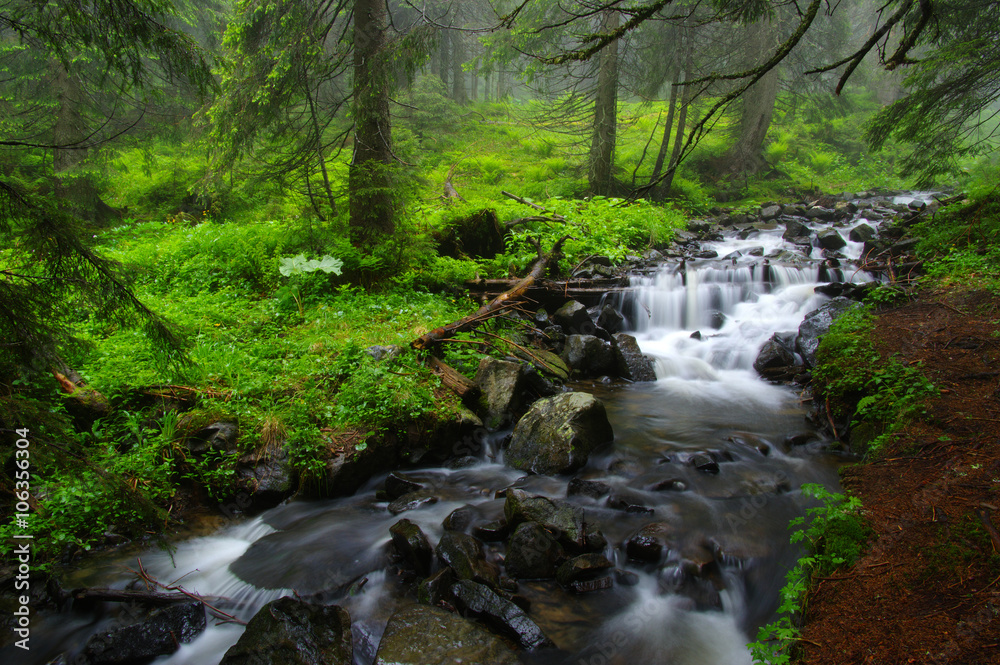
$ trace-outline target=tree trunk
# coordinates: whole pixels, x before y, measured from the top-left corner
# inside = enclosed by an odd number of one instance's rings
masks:
[[[391,189],[392,150],[389,105],[389,91],[392,74],[391,66],[386,57],[386,4],[381,0],[357,0],[354,9],[354,103],[355,125],[354,149],[349,174],[350,224],[357,242],[369,244],[377,233],[390,233],[394,231],[393,197]]]
[[[752,175],[762,170],[766,164],[763,158],[763,144],[771,122],[779,85],[778,68],[773,68],[742,95],[739,131],[735,142],[727,152],[725,157],[729,162],[728,170],[734,173],[744,175]],[[748,55],[751,63],[756,66],[770,56],[770,37],[773,33],[773,26],[763,21],[748,26],[749,33],[747,43]]]
[[[611,195],[613,190],[613,169],[617,122],[618,54],[618,43],[617,39],[606,46],[601,53],[595,104],[593,133],[589,159],[588,180],[590,191],[596,195]],[[619,13],[613,10],[605,10],[602,24],[602,32],[610,32],[619,26]]]
[[[66,146],[66,148],[54,147],[53,158],[53,166],[56,173],[65,171],[80,163],[86,156],[87,150],[79,146],[86,136],[83,117],[81,111],[83,94],[78,77],[69,72],[63,64],[53,59],[51,65],[54,89],[58,104],[53,131],[53,145],[58,146]]]
[[[676,130],[674,136],[674,144],[666,176],[660,185],[655,191],[653,199],[662,200],[668,196],[672,187],[672,183],[681,154],[686,126],[688,109],[693,99],[694,92],[692,86],[684,86]],[[679,78],[684,81],[691,77],[693,68],[693,40],[688,27],[683,25],[681,33],[685,51],[683,72]]]
[[[465,73],[463,69],[463,65],[466,58],[464,35],[459,32],[454,32],[451,39],[452,47],[452,66],[453,88],[452,99],[460,105],[464,105],[468,102],[465,80]]]
[[[323,150],[322,132],[319,122],[318,114],[315,104],[307,73],[303,66],[303,83],[308,103],[315,143],[314,147],[320,169],[327,201],[332,216],[336,216],[337,212],[336,203],[332,192],[332,188],[325,161],[325,156]],[[322,220],[325,216],[320,211],[314,200],[314,207]],[[310,176],[308,167],[306,173],[307,188]],[[310,199],[313,198],[310,186]]]
[[[438,58],[438,75],[447,90],[449,80],[449,75],[451,67],[451,47],[452,35],[450,30],[442,29],[440,32],[440,42],[438,50],[439,55]]]
[[[675,65],[673,69],[672,75],[667,78],[672,82],[668,104],[668,113],[664,129],[662,140],[650,180],[653,181],[660,176],[663,167],[669,147],[675,112],[677,101],[678,90],[679,86],[677,85],[681,80],[681,69]]]

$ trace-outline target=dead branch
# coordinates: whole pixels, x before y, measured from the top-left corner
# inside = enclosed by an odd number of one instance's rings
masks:
[[[466,203],[466,200],[458,192],[454,186],[452,181],[458,162],[457,162],[451,166],[443,186],[444,193],[442,198],[449,199],[457,199]]]
[[[539,257],[533,265],[529,273],[509,290],[501,294],[472,314],[447,325],[431,331],[412,341],[410,346],[419,350],[427,350],[435,344],[462,332],[472,330],[485,321],[516,306],[526,292],[545,272],[551,259],[559,254],[563,243],[572,237],[567,235],[559,239],[548,254],[543,255],[537,241],[534,242]]]
[[[428,364],[434,374],[440,377],[443,384],[463,400],[470,399],[476,399],[480,393],[480,389],[475,383],[447,364],[435,356],[431,356],[428,360]]]

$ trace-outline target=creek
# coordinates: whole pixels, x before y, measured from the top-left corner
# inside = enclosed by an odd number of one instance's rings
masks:
[[[734,665],[752,662],[745,644],[773,617],[784,576],[801,552],[789,543],[788,523],[810,505],[799,490],[806,482],[838,487],[837,470],[846,457],[807,423],[808,406],[794,388],[766,383],[751,367],[761,347],[775,332],[796,331],[804,316],[828,298],[813,291],[820,282],[873,280],[855,267],[863,243],[847,242],[840,268],[804,256],[782,236],[784,225],[764,223],[748,234],[733,227],[698,247],[715,257],[666,262],[632,276],[632,286],[605,299],[621,311],[644,353],[654,357],[658,381],[643,383],[589,381],[572,384],[573,389],[592,393],[605,403],[615,434],[614,443],[596,454],[572,477],[606,484],[617,503],[566,492],[570,478],[529,475],[503,465],[502,432],[485,438],[479,463],[465,468],[421,468],[404,472],[431,489],[438,501],[392,516],[375,494],[384,477],[375,478],[351,497],[313,502],[291,501],[246,521],[226,523],[212,533],[174,543],[172,549],[143,552],[141,562],[150,575],[164,583],[182,578],[183,588],[202,595],[229,598],[228,609],[246,621],[267,601],[295,593],[342,605],[352,616],[356,664],[372,664],[385,623],[396,607],[412,599],[389,559],[390,526],[404,516],[419,525],[433,544],[442,536],[445,517],[466,505],[485,521],[502,517],[504,500],[494,493],[510,487],[575,503],[608,539],[606,554],[620,572],[613,587],[587,593],[571,593],[552,580],[519,582],[518,593],[531,601],[529,615],[557,647],[520,653],[524,663],[661,663],[675,665]],[[30,662],[45,663],[57,653],[78,651],[89,637],[116,619],[112,614],[63,616],[37,625],[35,637],[51,647]],[[211,625],[202,635],[156,663],[202,665],[216,664],[244,630],[239,624]],[[670,523],[678,544],[657,564],[628,559],[624,544],[637,530],[653,522]],[[89,563],[71,582],[76,586],[124,586],[123,566],[136,566],[134,556]],[[855,225],[880,223],[869,205],[837,226],[844,239]],[[486,544],[487,559],[502,561],[503,543]],[[814,232],[829,224],[802,218]],[[881,203],[906,205],[914,197],[901,197]]]

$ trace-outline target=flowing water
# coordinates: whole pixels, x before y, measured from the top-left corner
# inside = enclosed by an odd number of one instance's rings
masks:
[[[485,520],[502,517],[503,503],[493,493],[510,486],[582,505],[588,522],[598,525],[610,543],[606,554],[629,579],[609,589],[579,595],[562,590],[555,581],[521,582],[519,592],[531,601],[530,615],[558,647],[521,655],[526,663],[592,663],[733,665],[751,662],[745,643],[772,617],[785,573],[799,554],[789,543],[788,522],[807,507],[799,488],[805,483],[837,484],[837,466],[843,461],[807,423],[806,408],[794,390],[769,384],[758,378],[751,365],[763,343],[775,332],[796,331],[803,316],[826,300],[812,291],[819,282],[871,280],[845,262],[841,270],[824,267],[821,261],[766,262],[759,255],[792,248],[781,240],[782,225],[741,240],[735,234],[702,247],[716,250],[721,259],[666,263],[632,279],[633,287],[612,297],[644,352],[655,357],[657,382],[631,384],[592,382],[573,385],[604,400],[615,432],[614,444],[596,455],[574,476],[610,484],[620,507],[581,496],[566,497],[568,477],[528,476],[503,464],[503,452],[491,438],[478,465],[463,469],[429,468],[406,472],[434,489],[439,501],[394,517],[376,497],[377,477],[352,497],[327,501],[287,503],[248,521],[228,524],[211,535],[181,541],[170,551],[145,552],[141,563],[160,582],[182,578],[183,587],[200,595],[226,597],[228,610],[246,620],[265,602],[289,594],[313,595],[346,608],[354,621],[356,664],[372,663],[379,638],[394,607],[408,598],[395,570],[388,563],[389,527],[403,516],[417,523],[434,543],[442,535],[444,518],[457,508],[471,505]],[[35,636],[49,644],[51,653],[34,655],[42,664],[58,652],[78,650],[90,635],[115,619],[111,616],[81,615],[39,625]],[[623,543],[642,525],[663,521],[675,527],[679,543],[661,565],[642,564],[626,559]],[[244,628],[232,623],[215,626],[160,663],[201,665],[217,663]],[[124,586],[121,565],[136,565],[133,559],[107,562],[82,573],[74,584]],[[718,463],[718,473],[704,473],[690,463],[700,453]],[[841,253],[857,260],[862,246],[851,242]],[[488,558],[501,559],[503,545],[487,546]],[[844,237],[864,216],[839,229]]]

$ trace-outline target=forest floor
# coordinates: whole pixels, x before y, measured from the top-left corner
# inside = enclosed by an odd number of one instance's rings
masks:
[[[803,662],[811,664],[871,663],[876,664],[926,663],[984,664],[1000,662],[1000,536],[995,527],[1000,519],[1000,296],[984,291],[939,291],[923,293],[919,300],[881,314],[877,326],[880,352],[906,363],[921,363],[927,376],[942,392],[929,402],[926,417],[906,425],[873,461],[844,469],[843,486],[860,499],[872,533],[869,550],[853,567],[816,580],[807,605],[800,655]]]

